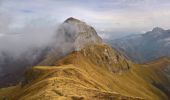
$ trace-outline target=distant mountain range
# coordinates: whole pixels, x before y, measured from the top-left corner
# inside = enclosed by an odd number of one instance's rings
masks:
[[[161,57],[168,56],[166,57],[170,56],[170,30],[165,30],[161,28],[157,27],[150,31],[149,31],[144,34],[140,34],[130,35],[119,39],[111,40],[106,41],[113,47],[119,51],[123,53],[128,57],[134,61],[138,63],[143,63],[151,61],[157,59]]]

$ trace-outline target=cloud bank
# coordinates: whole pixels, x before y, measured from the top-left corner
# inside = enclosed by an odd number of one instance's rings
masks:
[[[0,44],[0,48],[6,48],[5,46],[9,45],[21,47],[26,46],[25,44],[34,45],[32,44],[39,45],[44,44],[44,43],[51,33],[56,30],[57,24],[63,22],[67,18],[71,16],[82,20],[95,27],[101,37],[106,38],[110,37],[114,38],[125,35],[135,33],[139,33],[150,30],[154,27],[158,26],[166,29],[170,28],[169,18],[170,18],[170,0],[104,0],[106,1],[100,0],[1,0],[0,5]],[[20,45],[23,43],[25,45]]]

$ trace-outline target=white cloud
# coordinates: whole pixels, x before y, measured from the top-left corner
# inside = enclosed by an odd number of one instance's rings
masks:
[[[3,37],[5,35],[1,33],[0,32],[0,37]]]
[[[16,29],[20,28],[24,28],[28,24],[33,23],[31,24],[44,25],[54,25],[55,23],[64,21],[67,18],[71,16],[75,17],[84,21],[94,26],[98,30],[103,29],[107,31],[121,30],[142,31],[146,31],[156,26],[159,26],[165,28],[170,28],[169,17],[170,19],[170,1],[168,0],[113,0],[109,0],[105,1],[101,0],[92,0],[94,1],[88,0],[87,1],[81,0],[76,0],[72,1],[62,0],[63,1],[55,0],[3,0],[1,4],[0,11],[0,15],[5,15],[9,17],[10,15],[10,20],[7,25],[6,23],[6,28],[2,28],[7,30],[9,28],[13,30]],[[5,20],[0,17],[0,21]]]
[[[46,45],[53,35],[54,32],[57,28],[57,24],[61,23],[67,18],[72,16],[84,21],[91,25],[95,27],[95,28],[99,33],[99,35],[105,39],[112,37],[113,38],[119,37],[130,34],[135,33],[142,33],[140,32],[151,30],[153,27],[158,26],[168,29],[170,29],[170,10],[169,12],[170,6],[170,1],[168,0],[126,0],[106,0],[108,1],[100,0],[59,0],[2,0],[0,3],[0,39],[0,50],[4,49],[7,50],[11,50],[10,48],[14,48],[12,51],[20,52],[26,49],[30,46],[37,46]]]

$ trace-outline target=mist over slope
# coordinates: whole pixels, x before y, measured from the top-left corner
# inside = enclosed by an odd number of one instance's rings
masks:
[[[0,87],[12,85],[17,83],[22,80],[23,72],[24,74],[25,70],[29,68],[38,64],[40,65],[44,65],[43,61],[46,57],[48,52],[51,52],[51,56],[52,54],[55,58],[60,58],[75,50],[79,50],[85,46],[91,43],[101,43],[102,41],[100,37],[98,37],[96,32],[92,27],[85,25],[85,23],[73,18],[69,18],[69,19],[59,25],[57,23],[55,26],[51,26],[45,27],[40,25],[40,26],[29,25],[25,26],[22,30],[19,30],[15,32],[10,32],[4,36],[0,37]],[[85,34],[85,32],[87,32],[90,34]],[[98,38],[93,38],[96,37]],[[84,42],[79,42],[82,41]]]
[[[120,51],[126,55],[134,61],[140,63],[148,62],[159,58],[161,57],[168,56],[166,57],[170,56],[170,30],[165,30],[161,28],[157,27],[151,31],[147,32],[144,34],[140,34],[132,35],[118,39],[106,41],[115,48]]]
[[[52,46],[51,51],[48,56],[47,54],[46,60],[45,58],[40,64],[41,65],[47,65],[45,64],[52,65],[53,63],[53,61],[55,61],[60,58],[72,52],[73,51],[78,51],[85,47],[89,45],[95,44],[99,44],[102,43],[102,39],[97,35],[97,33],[94,28],[86,24],[86,23],[74,18],[70,17],[61,24],[58,29],[57,33],[60,33],[58,34],[57,34],[53,37],[55,38],[53,43]],[[52,64],[49,64],[50,63]]]
[[[135,64],[126,58],[120,53],[109,46],[103,43],[101,39],[92,27],[81,21],[73,18],[69,18],[63,23],[59,29],[61,33],[61,37],[66,37],[61,41],[60,45],[53,45],[46,55],[43,59],[38,65],[44,65],[34,67],[27,70],[21,83],[17,85],[12,87],[4,88],[0,89],[0,99],[23,100],[35,100],[39,99],[46,100],[54,100],[58,99],[71,100],[135,100],[169,100],[170,86],[169,79],[166,72],[169,68],[167,67],[170,63],[170,60],[167,58],[161,59],[157,61],[146,64]],[[71,46],[63,52],[64,48],[60,49],[59,47],[66,47],[69,43]],[[53,43],[58,43],[56,39]],[[76,27],[74,28],[68,28],[70,27]],[[69,24],[69,27],[66,25]]]
[[[33,25],[27,25],[29,26],[25,26],[23,29],[15,31],[10,31],[12,32],[7,33],[3,36],[0,37],[0,74],[1,72],[0,79],[0,87],[3,86],[7,86],[11,84],[11,85],[21,80],[21,76],[22,76],[26,68],[28,68],[37,64],[45,55],[50,48],[53,38],[52,38],[55,32],[55,31],[48,27],[37,26],[37,27]]]

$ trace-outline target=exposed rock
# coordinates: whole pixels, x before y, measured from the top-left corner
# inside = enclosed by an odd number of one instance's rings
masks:
[[[89,45],[96,44],[100,44],[102,43],[102,39],[98,36],[94,28],[86,24],[86,23],[79,20],[71,17],[72,18],[69,18],[65,21],[64,22],[59,28],[58,30],[58,34],[56,35],[57,39],[60,38],[64,40],[59,40],[59,41],[57,40],[58,43],[60,41],[62,45],[65,45],[65,43],[69,43],[72,47],[73,45],[72,49],[77,51],[80,50],[85,47]]]

